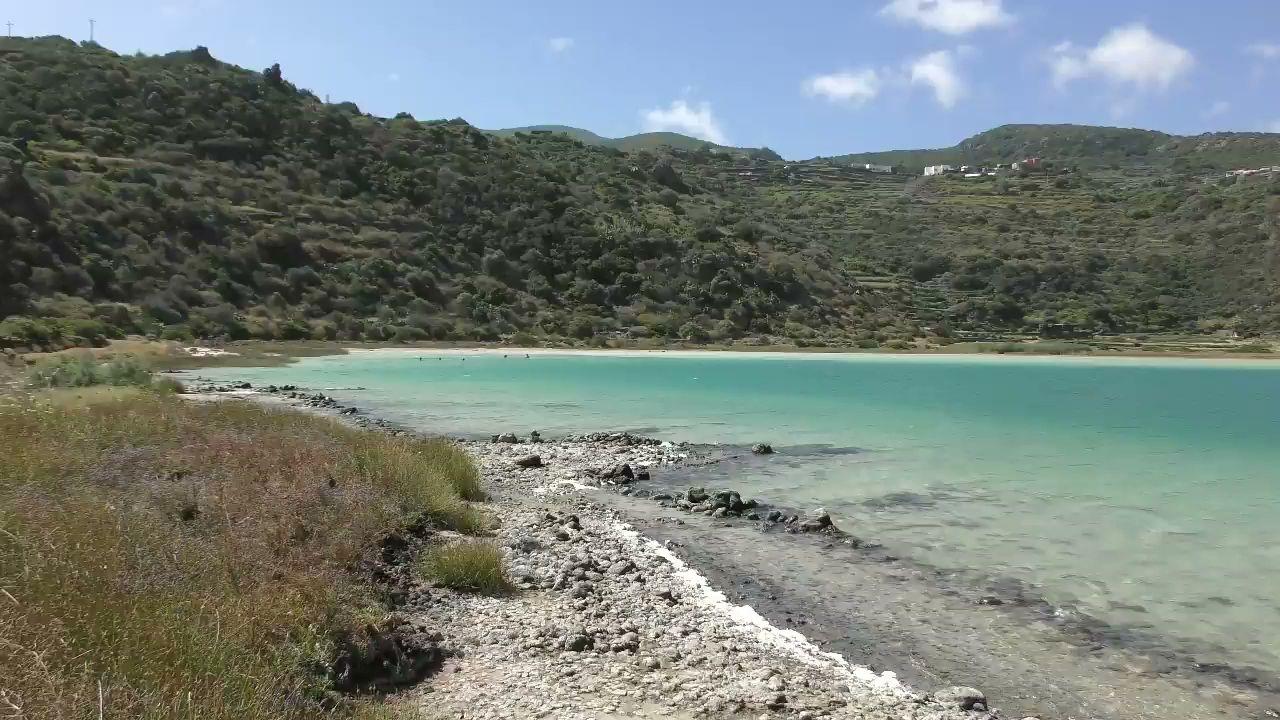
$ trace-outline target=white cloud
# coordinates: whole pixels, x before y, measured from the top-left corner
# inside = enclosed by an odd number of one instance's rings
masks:
[[[1121,85],[1127,85],[1139,89],[1165,89],[1195,65],[1194,56],[1188,50],[1154,34],[1141,23],[1111,29],[1093,48],[1079,48],[1068,42],[1060,43],[1051,50],[1048,59],[1054,82],[1060,87],[1078,79],[1090,76],[1099,76]]]
[[[1271,60],[1280,59],[1280,43],[1254,43],[1243,48],[1245,52],[1266,60]]]
[[[642,112],[645,128],[649,132],[666,131],[678,132],[718,144],[727,144],[728,140],[718,121],[714,116],[709,103],[703,102],[694,107],[684,100],[675,100],[666,108],[654,108]]]
[[[868,68],[860,70],[839,72],[813,76],[803,83],[803,93],[812,97],[822,97],[832,102],[846,103],[854,105],[861,105],[873,99],[879,94],[882,84],[880,76],[875,69]]]
[[[879,13],[902,21],[913,22],[927,29],[954,35],[964,34],[986,27],[993,27],[1009,24],[1014,18],[1002,9],[1002,0],[891,0]]]
[[[932,89],[938,103],[945,108],[952,108],[966,93],[965,83],[956,66],[954,53],[947,50],[940,50],[925,55],[910,62],[908,69],[910,83],[926,85]]]
[[[554,53],[563,53],[569,50],[574,46],[575,42],[573,38],[565,37],[554,37],[547,40],[547,46],[550,51]]]

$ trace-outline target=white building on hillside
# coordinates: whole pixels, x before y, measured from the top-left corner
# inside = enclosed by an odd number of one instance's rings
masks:
[[[928,176],[939,175],[955,171],[955,169],[952,165],[946,164],[939,165],[925,166],[923,175]]]

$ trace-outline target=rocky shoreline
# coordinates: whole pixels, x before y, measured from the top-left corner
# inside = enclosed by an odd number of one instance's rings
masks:
[[[405,625],[439,638],[440,669],[401,695],[399,700],[432,711],[433,716],[463,718],[866,718],[929,720],[981,720],[1001,717],[980,690],[956,685],[923,692],[905,685],[891,672],[876,673],[819,648],[798,632],[772,625],[748,606],[735,605],[673,551],[635,531],[618,511],[584,493],[601,485],[630,495],[632,484],[659,468],[709,461],[705,449],[618,433],[601,433],[546,442],[535,433],[524,438],[503,434],[486,441],[458,441],[476,461],[493,499],[487,507],[499,522],[495,533],[518,591],[506,596],[484,597],[408,582],[397,612]],[[651,500],[665,507],[724,520],[735,518],[774,525],[786,532],[821,534],[837,542],[858,542],[837,529],[824,511],[801,515],[763,507],[731,490],[694,489]],[[286,386],[254,389],[246,383],[191,385],[191,394],[275,402],[332,415],[360,426],[407,433],[395,424],[372,418],[323,394]]]

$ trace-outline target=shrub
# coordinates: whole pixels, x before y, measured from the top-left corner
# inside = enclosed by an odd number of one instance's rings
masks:
[[[425,576],[429,577],[442,586],[458,590],[493,595],[510,591],[512,586],[506,574],[501,551],[495,543],[487,541],[459,541],[434,550],[425,555],[420,562],[420,569]]]
[[[99,362],[90,354],[86,352],[59,356],[55,359],[37,365],[31,372],[28,379],[31,386],[44,388],[65,387],[87,387],[97,385],[148,387],[152,384],[152,373],[142,361],[132,356],[116,356],[105,362]]]

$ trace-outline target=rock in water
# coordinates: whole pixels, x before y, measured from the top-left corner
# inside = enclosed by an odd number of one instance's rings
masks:
[[[805,532],[821,531],[834,526],[831,517],[824,508],[818,508],[812,512],[806,520],[800,526],[801,530]]]
[[[934,693],[933,697],[936,702],[963,710],[985,710],[987,706],[987,701],[982,691],[967,686],[953,686]]]
[[[687,493],[686,498],[690,503],[697,504],[704,502],[709,498],[709,495],[705,489],[701,487],[691,487]]]
[[[773,454],[774,450],[770,444],[766,443],[758,443],[752,446],[752,451],[754,454],[761,455]]]
[[[529,434],[529,443],[541,443],[541,436],[539,431],[535,430]]]
[[[543,463],[540,455],[530,455],[525,457],[520,458],[515,461],[516,465],[522,468],[533,468],[542,467]]]
[[[712,496],[711,501],[714,508],[724,508],[729,511],[740,512],[746,507],[737,491],[718,491]]]
[[[504,433],[496,437],[496,442],[501,443],[515,444],[519,442],[518,437],[513,433]]]

